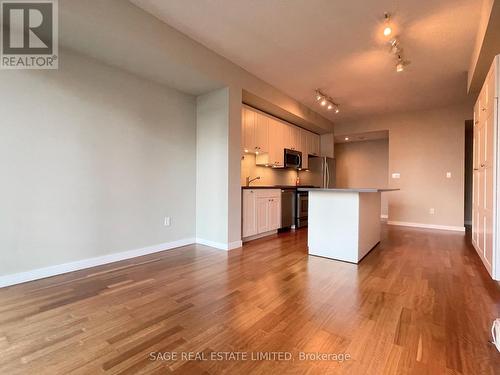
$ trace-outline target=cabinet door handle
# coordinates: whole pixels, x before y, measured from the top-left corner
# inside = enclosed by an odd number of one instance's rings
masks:
[[[485,164],[482,164],[479,166],[484,167],[485,167]]]
[[[482,107],[481,109],[483,112],[487,110],[487,107]]]

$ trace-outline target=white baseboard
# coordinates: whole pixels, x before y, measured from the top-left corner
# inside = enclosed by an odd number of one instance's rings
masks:
[[[200,238],[196,238],[196,243],[219,249],[222,250],[227,250],[225,251],[232,250],[238,248],[242,246],[242,241],[236,241],[228,243],[215,242],[213,241]]]
[[[387,221],[387,224],[391,225],[402,226],[421,228],[430,229],[446,230],[450,231],[454,231],[465,232],[465,227],[463,226],[454,226],[436,225],[432,224],[414,223],[410,222],[392,221]]]
[[[382,219],[388,219],[388,215],[386,214],[381,214],[380,217]]]
[[[231,250],[242,247],[243,243],[242,240],[238,240],[240,241],[236,241],[229,243],[228,248],[228,250]]]
[[[0,287],[4,287],[12,285],[49,277],[88,268],[115,262],[145,255],[184,246],[195,243],[195,238],[188,238],[150,246],[142,248],[85,259],[67,263],[46,267],[9,275],[0,276]]]

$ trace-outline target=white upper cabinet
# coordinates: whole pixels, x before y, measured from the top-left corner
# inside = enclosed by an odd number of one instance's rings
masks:
[[[308,169],[308,134],[309,132],[303,129],[300,129],[300,150],[302,153],[302,169]]]
[[[288,126],[284,125],[288,128],[287,129],[285,140],[286,140],[285,148],[293,150],[299,150],[300,148],[300,128],[290,125]]]
[[[244,152],[256,152],[255,131],[255,115],[256,113],[244,107],[243,106],[242,113],[242,148]]]
[[[265,153],[269,152],[269,117],[266,116],[259,113],[255,113],[255,142],[259,153]]]
[[[272,167],[284,167],[284,149],[298,150],[302,152],[302,169],[308,169],[308,155],[316,156],[320,156],[320,136],[316,134],[287,123],[248,107],[243,107],[242,114],[242,149],[244,153],[254,153],[256,156],[256,164]]]
[[[245,107],[242,108],[242,147],[244,152],[249,153],[254,153],[259,154],[268,152],[269,148],[269,133],[268,129],[269,119],[268,117]]]
[[[269,139],[270,149],[268,154],[269,156],[269,165],[279,167],[284,167],[284,161],[285,137],[287,129],[285,124],[273,119],[270,119],[269,134]]]
[[[308,154],[314,156],[319,156],[320,154],[320,136],[311,132],[308,132],[307,137],[307,144]]]

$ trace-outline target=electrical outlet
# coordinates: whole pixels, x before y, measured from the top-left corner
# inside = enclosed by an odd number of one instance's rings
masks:
[[[171,217],[165,217],[164,220],[164,226],[165,226],[169,227],[171,224]]]
[[[435,209],[434,208],[430,208],[429,210],[429,214],[434,215],[435,213]]]
[[[392,178],[395,179],[400,179],[400,173],[392,173]]]
[[[447,172],[446,174],[446,178],[450,179],[452,175],[451,176],[451,172]]]

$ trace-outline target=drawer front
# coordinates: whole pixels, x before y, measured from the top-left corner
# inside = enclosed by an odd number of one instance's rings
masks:
[[[257,197],[258,197],[279,198],[281,195],[281,190],[279,189],[256,189],[252,191],[255,191]]]

